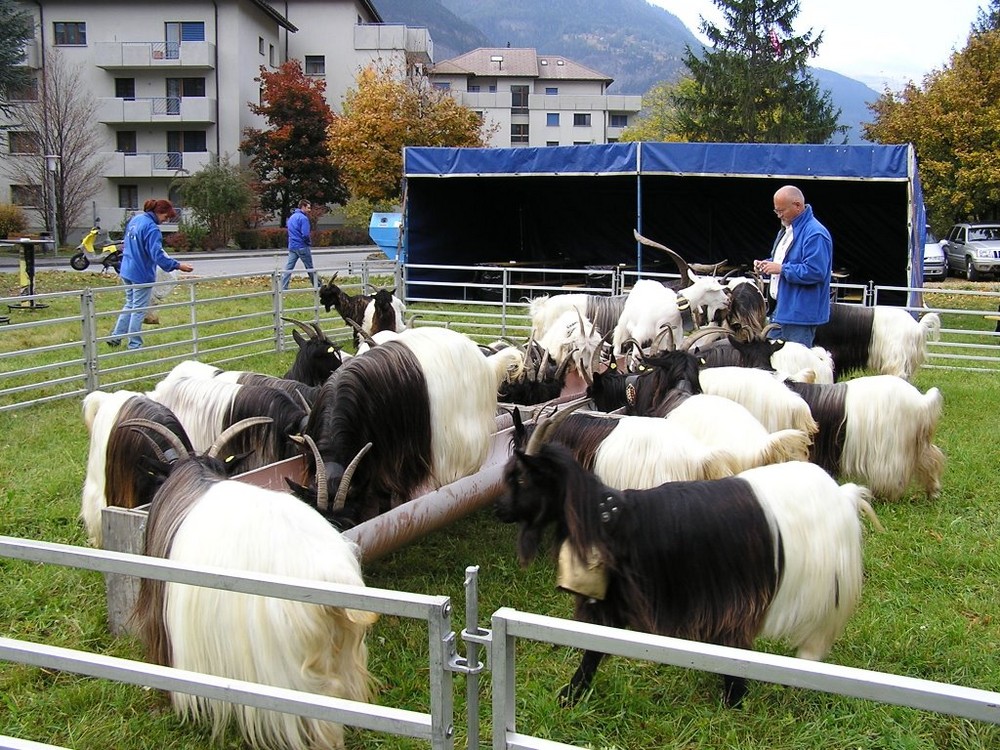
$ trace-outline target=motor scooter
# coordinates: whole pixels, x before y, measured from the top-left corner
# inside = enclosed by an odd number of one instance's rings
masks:
[[[119,274],[122,258],[122,252],[121,243],[113,243],[106,235],[99,251],[94,248],[102,228],[95,224],[83,238],[80,244],[75,248],[76,252],[70,259],[70,265],[75,270],[81,271],[85,270],[93,263],[100,263],[102,267],[102,274],[112,270]]]

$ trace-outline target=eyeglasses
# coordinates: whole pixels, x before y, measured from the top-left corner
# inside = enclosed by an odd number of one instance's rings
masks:
[[[799,204],[793,203],[783,208],[775,208],[774,211],[775,215],[781,217],[781,216]]]

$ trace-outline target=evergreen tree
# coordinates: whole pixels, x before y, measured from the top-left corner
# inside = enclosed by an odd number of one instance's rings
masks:
[[[843,135],[845,128],[837,125],[840,111],[833,106],[830,92],[821,90],[807,68],[808,59],[815,56],[822,40],[822,33],[814,37],[811,30],[799,36],[793,36],[793,22],[799,11],[799,0],[712,0],[723,12],[724,26],[720,28],[702,18],[700,29],[712,45],[701,58],[688,46],[684,61],[696,85],[675,94],[678,122],[682,135],[690,141],[720,142],[826,143],[837,133]]]
[[[35,85],[35,79],[31,70],[23,66],[25,44],[34,37],[34,22],[31,14],[18,7],[14,0],[0,0],[0,112],[10,115],[12,110],[9,103],[13,97]]]
[[[240,151],[250,157],[250,169],[257,175],[261,210],[279,215],[282,227],[300,199],[306,199],[317,205],[343,202],[347,194],[332,160],[327,139],[327,130],[334,120],[334,115],[325,99],[325,80],[305,76],[299,60],[289,60],[272,73],[262,66],[258,80],[261,84],[261,104],[249,103],[250,112],[266,117],[269,127],[266,131],[246,127]]]

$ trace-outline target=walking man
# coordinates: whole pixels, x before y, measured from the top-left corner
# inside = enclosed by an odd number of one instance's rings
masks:
[[[311,247],[311,225],[310,221],[311,203],[307,200],[301,200],[296,210],[289,218],[286,225],[288,240],[288,256],[281,282],[282,290],[288,290],[292,270],[300,258],[307,270],[313,286],[318,287],[317,278],[314,269]]]

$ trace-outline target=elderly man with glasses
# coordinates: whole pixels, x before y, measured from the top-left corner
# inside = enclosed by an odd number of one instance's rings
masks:
[[[773,200],[774,212],[781,222],[782,228],[775,242],[770,260],[755,260],[755,270],[760,274],[769,276],[769,295],[774,301],[774,309],[770,319],[780,327],[769,332],[769,336],[812,346],[817,326],[829,321],[833,247],[830,233],[814,216],[812,207],[806,203],[801,189],[787,184],[775,192]]]

